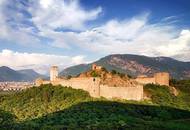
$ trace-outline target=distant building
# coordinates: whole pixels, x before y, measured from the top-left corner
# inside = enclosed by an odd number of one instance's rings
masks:
[[[19,90],[17,91],[22,90],[28,88],[29,88],[35,85],[33,82],[16,82],[12,81],[14,82],[0,82],[0,90],[5,91],[14,90],[12,91],[16,91]]]

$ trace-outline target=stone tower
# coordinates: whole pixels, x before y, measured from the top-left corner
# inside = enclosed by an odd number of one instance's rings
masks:
[[[50,69],[50,81],[55,81],[58,77],[58,67],[56,66],[52,66]]]
[[[155,82],[156,84],[169,86],[169,73],[165,72],[159,72],[161,73],[157,73],[153,76],[155,77]]]
[[[94,78],[96,77],[90,79],[93,81],[91,82],[90,91],[89,92],[92,97],[100,97],[100,78]]]

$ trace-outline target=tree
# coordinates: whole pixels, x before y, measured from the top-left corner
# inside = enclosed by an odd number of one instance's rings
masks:
[[[91,74],[92,77],[99,77],[100,76],[96,71],[92,71]]]
[[[112,70],[111,73],[114,75],[117,73],[116,70]]]
[[[72,77],[73,76],[69,75],[65,78],[67,79],[71,79]]]

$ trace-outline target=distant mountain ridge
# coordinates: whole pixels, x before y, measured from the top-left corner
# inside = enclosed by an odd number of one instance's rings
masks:
[[[43,77],[45,76],[41,75],[33,70],[31,69],[19,70],[17,71],[5,66],[1,66],[3,67],[0,67],[0,80],[1,82],[6,81],[33,81],[37,78],[39,77]]]
[[[115,70],[119,72],[128,74],[134,76],[142,75],[146,75],[150,76],[157,72],[161,72],[164,71],[169,72],[172,77],[172,78],[183,79],[190,78],[190,62],[185,62],[179,61],[169,57],[151,57],[139,55],[123,54],[113,54],[115,55],[110,55],[102,58],[97,61],[94,62],[89,64],[83,64],[70,67],[63,70],[60,74],[60,76],[71,75],[77,75],[82,72],[89,70],[92,64],[94,63],[98,65],[100,65],[104,67],[108,70],[111,71],[111,70]]]

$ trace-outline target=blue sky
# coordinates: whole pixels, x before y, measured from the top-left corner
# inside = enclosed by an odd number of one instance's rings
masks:
[[[57,65],[62,69],[69,66],[94,61],[104,56],[111,54],[134,54],[152,56],[169,56],[184,61],[190,61],[189,55],[190,55],[190,1],[188,0],[0,0],[0,61],[1,59],[0,65],[5,65],[17,69],[31,68],[41,73],[46,73],[50,65]]]
[[[83,6],[87,6],[89,8],[94,8],[98,6],[99,6],[103,7],[105,16],[101,18],[105,21],[115,18],[122,20],[123,19],[134,17],[132,16],[137,15],[142,12],[147,12],[147,11],[151,12],[151,15],[150,22],[158,22],[162,19],[166,17],[175,16],[180,17],[181,21],[179,21],[178,25],[180,25],[183,27],[189,27],[190,23],[190,22],[187,21],[190,20],[189,13],[190,15],[190,7],[189,9],[190,1],[188,0],[118,0],[120,1],[114,0],[82,0],[81,2]]]

